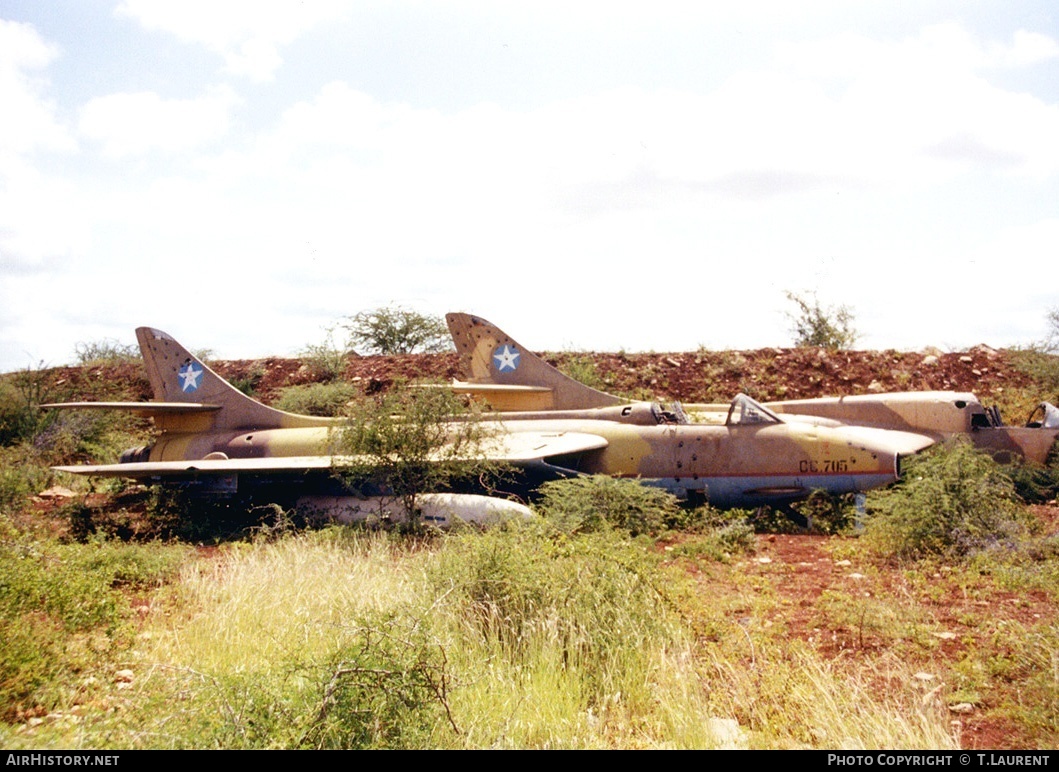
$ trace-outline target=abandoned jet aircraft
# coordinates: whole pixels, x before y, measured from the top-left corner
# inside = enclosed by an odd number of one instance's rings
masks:
[[[923,435],[928,444],[959,435],[969,436],[974,444],[1005,462],[1017,457],[1043,464],[1059,436],[1059,410],[1047,402],[1040,404],[1024,427],[1004,426],[996,408],[985,408],[973,393],[945,391],[891,393],[768,402],[762,406],[789,423],[824,427],[861,426]],[[511,419],[528,412],[542,417],[551,411],[578,410],[633,404],[616,396],[595,390],[559,372],[487,320],[464,313],[450,313],[445,317],[458,352],[465,381],[452,384],[455,390],[484,400]],[[712,423],[726,420],[728,405],[722,403],[684,404],[683,409],[695,422]]]
[[[743,394],[731,402],[722,422],[691,423],[678,405],[668,410],[651,403],[512,416],[494,414],[497,430],[482,454],[525,471],[534,480],[582,474],[602,474],[634,478],[682,496],[703,496],[716,506],[757,506],[797,501],[820,489],[836,494],[865,491],[898,480],[900,458],[931,443],[919,434],[857,426],[826,426],[788,421]],[[69,403],[50,406],[130,410],[153,417],[159,436],[151,446],[126,451],[118,464],[57,467],[62,471],[87,475],[124,477],[164,483],[193,484],[228,492],[263,484],[297,487],[306,491],[302,501],[350,518],[367,509],[362,499],[329,489],[325,479],[344,461],[329,452],[331,433],[340,420],[291,414],[264,405],[238,391],[166,333],[145,326],[136,331],[155,401],[144,403]],[[480,520],[512,504],[472,494],[453,494],[444,502],[452,516],[436,516]]]

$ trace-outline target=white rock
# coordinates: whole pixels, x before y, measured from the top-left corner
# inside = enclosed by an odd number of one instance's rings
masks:
[[[749,738],[747,732],[741,728],[736,720],[711,717],[707,723],[708,729],[716,741],[718,749],[747,749],[749,742]]]

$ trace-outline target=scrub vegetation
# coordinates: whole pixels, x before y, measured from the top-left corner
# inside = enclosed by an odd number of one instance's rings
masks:
[[[815,293],[802,294],[789,291],[784,294],[790,302],[794,304],[797,310],[788,314],[795,345],[801,347],[818,347],[835,350],[852,348],[859,336],[853,325],[854,313],[848,306],[842,305],[835,307],[822,305]]]
[[[54,464],[113,459],[121,448],[144,443],[145,425],[131,418],[43,411],[40,403],[68,399],[136,399],[115,389],[119,379],[37,369],[0,376],[0,743],[4,748],[803,748],[844,749],[1055,748],[1059,741],[1059,511],[1052,500],[1059,477],[1054,468],[1028,470],[1001,466],[962,444],[935,447],[907,464],[903,483],[869,497],[863,513],[849,501],[812,501],[802,509],[815,523],[807,533],[774,515],[681,507],[663,492],[607,477],[550,482],[533,503],[536,518],[484,531],[404,532],[335,526],[307,531],[279,507],[260,506],[249,513],[119,483],[76,480],[49,470]],[[291,410],[398,416],[394,394],[334,378],[323,397],[306,384],[271,401]],[[772,377],[752,356],[741,356],[739,378],[762,384]],[[365,442],[383,454],[391,426],[366,425]]]

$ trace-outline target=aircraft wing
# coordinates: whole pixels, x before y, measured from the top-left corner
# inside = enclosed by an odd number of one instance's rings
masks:
[[[135,479],[144,479],[185,476],[194,474],[221,475],[241,473],[297,472],[331,468],[333,457],[322,455],[298,457],[274,457],[239,459],[206,459],[171,461],[137,462],[100,465],[55,466],[54,470],[88,476],[113,477],[125,477]]]
[[[343,456],[315,455],[311,456],[281,456],[254,458],[218,458],[138,462],[98,465],[56,466],[56,470],[80,475],[106,477],[123,477],[135,479],[153,479],[194,475],[266,474],[308,472],[343,467]],[[569,432],[538,432],[506,433],[487,439],[482,455],[490,460],[521,466],[526,466],[560,456],[604,448],[609,444],[606,439],[597,435]]]

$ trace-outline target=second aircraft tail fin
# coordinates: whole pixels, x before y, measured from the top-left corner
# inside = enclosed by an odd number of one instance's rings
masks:
[[[493,324],[481,318],[464,313],[448,313],[446,321],[460,357],[462,374],[468,383],[455,385],[470,393],[482,395],[498,409],[583,409],[622,404],[625,400],[590,387],[567,376],[521,345]]]

